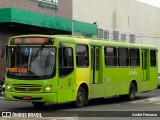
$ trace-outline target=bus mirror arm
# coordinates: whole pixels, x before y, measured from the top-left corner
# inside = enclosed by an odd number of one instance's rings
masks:
[[[60,47],[63,48],[65,48],[65,45],[61,43],[60,42]]]

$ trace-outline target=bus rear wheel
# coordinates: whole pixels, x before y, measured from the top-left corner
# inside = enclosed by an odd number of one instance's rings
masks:
[[[130,101],[135,99],[136,89],[135,84],[133,83],[131,83],[129,89],[129,94],[127,95],[127,99],[130,100]]]
[[[46,102],[32,102],[33,106],[36,108],[40,108],[44,107],[45,103]]]
[[[76,107],[83,107],[85,105],[87,100],[86,93],[85,89],[82,87],[81,86],[78,90],[76,99],[75,104]]]

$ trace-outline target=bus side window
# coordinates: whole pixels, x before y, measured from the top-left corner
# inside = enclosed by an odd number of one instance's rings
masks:
[[[139,49],[135,48],[131,48],[130,51],[130,66],[132,67],[136,67],[140,66],[140,56]]]
[[[117,65],[117,51],[116,47],[106,47],[104,48],[105,62],[105,66],[108,67],[116,67]]]
[[[88,50],[88,46],[86,45],[77,45],[76,48],[76,61],[77,67],[81,68],[86,67],[90,66],[89,65],[89,59]]]
[[[62,77],[66,76],[72,72],[74,68],[72,67],[74,66],[73,63],[73,49],[69,47],[63,48],[60,47],[59,50],[59,76]]]
[[[151,67],[156,67],[156,50],[150,50],[150,63]]]
[[[118,48],[118,66],[119,66],[122,67],[120,66],[124,67],[128,67],[129,65],[129,52],[128,48],[120,48],[122,47]]]

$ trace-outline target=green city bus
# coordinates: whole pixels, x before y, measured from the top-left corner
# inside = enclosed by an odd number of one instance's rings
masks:
[[[6,66],[5,89],[5,100],[12,101],[24,101],[31,102],[36,107],[42,107],[47,102],[58,103],[69,102],[73,102],[77,108],[87,105],[89,99],[110,97],[115,96],[119,96],[134,101],[136,92],[143,92],[152,90],[157,88],[158,84],[158,51],[156,47],[150,45],[134,44],[124,42],[107,40],[92,38],[77,37],[73,36],[61,35],[22,35],[10,38],[10,39],[6,48]]]

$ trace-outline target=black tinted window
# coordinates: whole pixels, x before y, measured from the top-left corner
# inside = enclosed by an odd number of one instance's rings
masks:
[[[130,52],[130,66],[139,66],[140,64],[140,60],[139,49],[132,49],[131,47]]]
[[[105,61],[105,65],[108,66],[117,66],[117,52],[116,47],[105,47],[104,49]]]
[[[118,48],[118,65],[121,66],[129,66],[129,61],[128,48]]]
[[[59,48],[59,76],[61,77],[65,76],[69,74],[73,71],[74,68],[72,67],[74,66],[73,63],[73,49],[68,47],[69,48]]]
[[[152,63],[150,63],[152,67],[156,66],[156,51],[154,50],[150,50],[150,62]]]
[[[77,45],[76,48],[76,63],[78,67],[84,67],[89,66],[89,62],[88,51],[88,46],[84,45]]]

